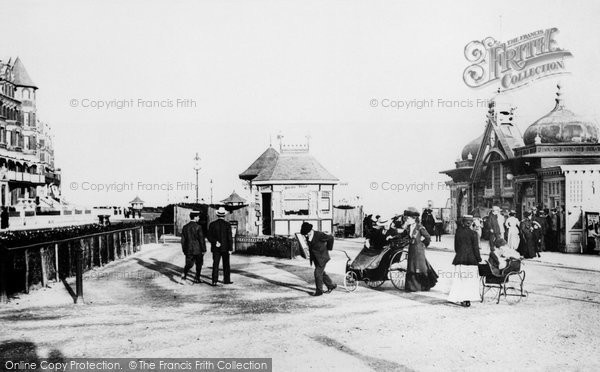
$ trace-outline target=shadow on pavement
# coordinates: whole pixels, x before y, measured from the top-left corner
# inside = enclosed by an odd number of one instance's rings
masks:
[[[158,272],[168,277],[171,281],[175,283],[179,283],[180,282],[176,279],[182,276],[183,268],[168,262],[160,261],[153,258],[149,261],[139,258],[135,257],[134,260],[140,265],[151,270]]]
[[[11,340],[0,343],[0,359],[7,359],[12,360],[16,363],[20,361],[36,363],[39,367],[40,357],[38,354],[37,346],[35,343],[27,341],[16,341]],[[62,352],[56,349],[52,349],[47,356],[43,356],[44,359],[54,363],[57,362],[64,362],[65,357],[63,356]],[[23,368],[25,369],[17,368],[21,371],[26,371],[31,369]],[[0,370],[4,370],[4,366],[2,366]]]
[[[269,278],[253,273],[244,270],[236,269],[232,268],[231,273],[241,275],[249,278],[261,280],[274,285],[291,289],[309,294],[313,292],[313,289],[276,280]]]
[[[401,364],[391,361],[366,355],[352,349],[340,342],[327,336],[322,336],[313,336],[312,339],[317,342],[325,346],[331,347],[339,351],[347,354],[358,359],[366,364],[374,370],[379,371],[403,371],[407,372],[413,370]]]

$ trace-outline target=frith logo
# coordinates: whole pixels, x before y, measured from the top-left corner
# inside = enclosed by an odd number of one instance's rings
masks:
[[[566,73],[564,61],[564,57],[572,57],[571,52],[558,47],[555,36],[558,32],[557,27],[529,33],[502,43],[490,37],[480,41],[473,41],[466,45],[464,52],[466,59],[473,64],[464,69],[463,80],[469,87],[478,88],[498,81],[504,90],[514,89],[525,85],[535,80],[553,75]]]

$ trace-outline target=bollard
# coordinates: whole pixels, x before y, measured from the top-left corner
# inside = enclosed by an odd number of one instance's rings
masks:
[[[159,226],[155,225],[155,243],[158,244],[158,227]]]
[[[84,304],[83,295],[83,264],[84,256],[83,245],[80,240],[79,246],[77,250],[76,267],[76,294],[75,303]]]

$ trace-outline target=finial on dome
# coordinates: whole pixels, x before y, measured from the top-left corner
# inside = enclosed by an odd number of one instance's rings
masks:
[[[556,84],[557,89],[555,101],[556,102],[555,109],[553,110],[562,109],[563,107],[563,101],[561,89],[562,87],[561,83],[560,82]]]
[[[467,157],[467,160],[473,160],[473,156],[471,152],[470,151]]]
[[[535,138],[534,139],[534,143],[536,144],[540,144],[542,143],[540,135],[540,130],[539,127]]]

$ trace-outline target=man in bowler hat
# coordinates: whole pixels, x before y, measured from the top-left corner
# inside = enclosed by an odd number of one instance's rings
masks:
[[[226,213],[225,208],[221,207],[216,212],[218,219],[210,223],[208,230],[208,239],[211,244],[211,250],[213,257],[212,280],[212,286],[216,286],[218,281],[220,261],[223,261],[223,279],[224,284],[232,284],[230,277],[230,256],[229,252],[233,249],[232,232],[230,223],[224,220]]]
[[[316,289],[313,295],[315,296],[319,296],[323,294],[323,284],[325,284],[327,288],[327,294],[334,290],[337,286],[325,272],[325,267],[330,258],[328,251],[332,250],[334,242],[333,236],[326,234],[322,232],[313,230],[313,225],[309,223],[305,222],[301,225],[301,235],[305,236],[309,247],[311,265],[314,261],[315,267],[314,273]]]
[[[206,251],[206,245],[204,235],[201,227],[198,222],[200,214],[193,212],[190,215],[190,221],[182,228],[181,239],[182,249],[186,259],[182,277],[180,283],[181,284],[185,284],[186,278],[189,271],[196,264],[196,272],[195,279],[197,283],[201,283],[200,275],[203,262],[203,255]]]

